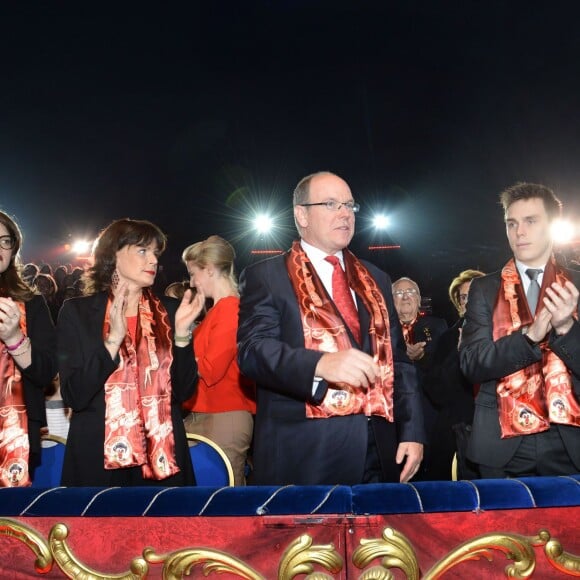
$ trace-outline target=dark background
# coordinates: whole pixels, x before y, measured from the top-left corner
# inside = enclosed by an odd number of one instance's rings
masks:
[[[453,318],[446,296],[448,283],[462,268],[477,267],[489,272],[501,266],[508,255],[497,193],[520,180],[541,182],[553,188],[564,202],[567,216],[579,220],[580,42],[574,2],[322,2],[305,0],[154,3],[5,3],[0,10],[0,207],[17,218],[25,234],[23,261],[68,262],[61,245],[78,236],[93,237],[112,220],[121,217],[151,219],[169,234],[169,248],[163,258],[163,282],[184,277],[179,257],[183,247],[216,232],[233,242],[238,252],[238,270],[250,261],[250,248],[287,247],[295,235],[291,212],[291,192],[301,176],[326,168],[346,178],[361,206],[353,249],[386,269],[392,276],[411,275],[432,298],[435,313]],[[257,209],[271,209],[279,220],[273,238],[258,239],[250,223]],[[392,224],[387,233],[374,234],[369,219],[377,209],[390,213]],[[399,244],[401,249],[369,253],[369,243]]]

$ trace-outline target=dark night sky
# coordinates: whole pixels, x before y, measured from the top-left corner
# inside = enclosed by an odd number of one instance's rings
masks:
[[[72,235],[94,235],[116,217],[150,218],[170,235],[170,247],[164,259],[167,270],[181,276],[177,257],[184,246],[216,232],[235,242],[242,267],[255,240],[243,219],[254,206],[269,207],[280,217],[279,246],[286,247],[294,235],[289,203],[294,184],[306,173],[327,168],[346,178],[362,206],[353,247],[361,253],[371,237],[367,220],[375,208],[390,212],[394,223],[380,241],[402,245],[402,249],[371,258],[395,277],[405,274],[415,277],[444,311],[446,287],[456,272],[469,266],[495,270],[508,254],[496,195],[503,188],[519,180],[538,181],[553,187],[563,200],[569,216],[579,218],[580,139],[580,40],[572,3],[498,2],[323,2],[301,0],[167,3],[16,3],[0,9],[1,90],[0,95],[0,207],[17,217],[26,236],[23,259],[54,259],[53,249]]]

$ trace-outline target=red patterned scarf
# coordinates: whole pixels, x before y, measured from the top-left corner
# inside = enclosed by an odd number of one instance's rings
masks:
[[[500,424],[503,438],[545,431],[550,428],[550,423],[554,423],[580,426],[580,407],[574,395],[571,375],[564,363],[549,347],[545,340],[540,346],[542,353],[542,360],[502,378],[497,384],[497,392]],[[529,325],[533,321],[514,260],[512,258],[502,270],[501,276],[502,282],[493,314],[493,336],[494,340],[518,331],[523,326]],[[568,278],[564,270],[552,258],[546,267],[538,305],[542,305],[545,289],[555,282],[564,285]]]
[[[0,379],[1,383],[0,398],[0,487],[22,487],[31,485],[29,469],[29,452],[28,421],[23,391],[23,384],[21,372],[15,363],[12,357],[3,346],[0,352]],[[26,336],[26,318],[25,307],[22,302],[17,302],[21,314],[20,321],[21,332]]]
[[[417,321],[418,317],[417,315],[412,321],[408,322],[401,322],[401,326],[403,334],[404,339],[406,344],[414,344],[415,340],[414,333],[414,327]]]
[[[361,299],[371,315],[369,332],[373,355],[377,356],[380,372],[374,384],[368,390],[358,389],[343,383],[330,385],[324,399],[320,405],[306,404],[306,418],[321,418],[356,414],[379,415],[393,422],[393,388],[394,376],[388,312],[384,298],[377,284],[368,271],[352,253],[345,249],[343,253],[347,278],[350,286]],[[286,264],[291,282],[297,297],[302,320],[306,348],[326,352],[335,352],[348,349],[352,347],[348,333],[340,316],[299,242],[295,242],[286,257]]]
[[[160,301],[145,289],[139,303],[136,338],[134,342],[128,332],[119,351],[121,361],[117,370],[112,373],[105,384],[105,401],[106,405],[104,459],[105,469],[116,469],[141,465],[143,478],[161,480],[180,472],[175,457],[175,447],[171,411],[171,383],[170,370],[173,358],[172,353],[171,328],[166,311]],[[108,336],[110,324],[109,313],[112,301],[109,297],[102,335]]]

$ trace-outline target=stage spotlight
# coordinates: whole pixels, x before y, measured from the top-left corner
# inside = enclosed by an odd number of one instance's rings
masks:
[[[388,228],[390,224],[390,221],[389,217],[384,214],[376,214],[373,218],[373,224],[375,229],[380,230],[384,230]]]
[[[573,224],[569,221],[565,220],[555,220],[551,227],[551,231],[553,238],[555,244],[560,245],[564,245],[569,243],[574,240],[575,234],[575,228]]]
[[[258,214],[254,219],[253,223],[257,233],[262,234],[266,234],[270,233],[272,229],[274,224],[272,219],[269,215],[265,214]]]
[[[72,243],[71,249],[75,254],[80,255],[84,255],[90,252],[91,247],[92,243],[90,241],[82,240],[78,240]]]

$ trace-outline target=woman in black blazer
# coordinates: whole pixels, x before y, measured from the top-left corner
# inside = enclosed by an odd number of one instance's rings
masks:
[[[158,258],[165,248],[166,236],[153,224],[146,221],[123,219],[114,222],[101,233],[94,246],[94,264],[84,279],[84,296],[66,301],[62,307],[57,326],[60,376],[63,400],[73,411],[64,462],[62,484],[70,486],[192,485],[194,478],[180,408],[182,403],[194,394],[197,382],[197,367],[192,348],[190,328],[203,306],[203,297],[187,291],[181,301],[165,297],[157,298],[150,289],[157,273]]]
[[[40,430],[46,423],[44,395],[43,390],[56,375],[56,345],[54,328],[49,311],[43,297],[36,294],[20,277],[19,251],[22,243],[21,232],[13,219],[4,212],[0,212],[0,438],[2,442],[0,449],[0,486],[27,486],[31,484],[34,468],[38,464],[41,450],[40,439]]]

